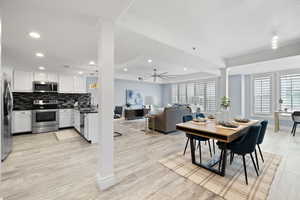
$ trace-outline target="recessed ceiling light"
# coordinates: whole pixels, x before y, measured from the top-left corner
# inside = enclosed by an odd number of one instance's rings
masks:
[[[152,60],[150,59],[148,59],[148,63],[152,63]]]
[[[123,71],[127,72],[129,70],[126,68],[124,68]]]
[[[83,74],[83,72],[81,71],[79,71],[78,74]]]
[[[35,54],[37,58],[38,57],[44,57],[44,54],[39,52]]]
[[[185,67],[182,69],[185,71],[187,71],[187,68]]]
[[[89,64],[90,65],[95,65],[95,62],[94,61],[90,61]]]
[[[39,39],[41,37],[39,33],[35,32],[31,32],[30,31],[29,36],[35,39]]]
[[[279,39],[278,35],[274,34],[276,35],[273,35],[272,39],[271,44],[272,49],[275,50],[278,48],[278,39]]]
[[[38,70],[45,70],[45,67],[41,66],[37,67],[40,69]]]

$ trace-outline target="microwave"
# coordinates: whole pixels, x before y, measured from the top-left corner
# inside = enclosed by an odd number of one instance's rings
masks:
[[[58,83],[54,82],[50,82],[38,81],[34,81],[33,84],[33,91],[36,92],[58,92]]]

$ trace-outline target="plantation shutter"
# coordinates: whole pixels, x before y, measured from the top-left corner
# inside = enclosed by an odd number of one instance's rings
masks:
[[[206,111],[208,112],[212,112],[216,111],[216,81],[209,81],[208,83],[207,81],[206,88]]]
[[[280,96],[283,101],[282,105],[282,109],[288,108],[287,109],[290,111],[299,111],[300,109],[300,74],[294,74],[292,75],[285,75],[280,77]]]
[[[195,85],[195,104],[199,105],[201,109],[201,111],[205,111],[205,83],[203,82],[196,82]]]
[[[172,84],[172,101],[173,105],[174,103],[178,103],[178,85],[176,84]]]
[[[186,84],[184,83],[182,83],[178,85],[179,89],[179,103],[182,104],[186,104],[187,99],[186,96]]]
[[[271,110],[272,102],[272,80],[271,76],[260,76],[262,77],[258,77],[254,78],[254,113],[259,114],[270,114],[272,109]]]

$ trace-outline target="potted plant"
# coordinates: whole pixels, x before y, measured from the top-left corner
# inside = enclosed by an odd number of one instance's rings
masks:
[[[221,119],[219,120],[224,121],[229,121],[230,119],[230,110],[229,112],[230,105],[230,101],[229,97],[223,96],[221,99],[220,108],[221,106]]]
[[[230,101],[229,97],[223,96],[221,99],[221,104],[220,105],[223,110],[228,110],[228,109],[230,106]]]

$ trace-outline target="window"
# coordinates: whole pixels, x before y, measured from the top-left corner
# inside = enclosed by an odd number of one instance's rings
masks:
[[[177,84],[173,84],[172,87],[172,97],[173,103],[188,104],[192,104],[196,105],[200,107],[201,111],[212,112],[216,111],[216,81],[214,80],[210,80],[208,81],[201,81],[185,83]],[[178,102],[175,102],[176,99],[178,99]]]
[[[178,95],[179,101],[177,102],[181,104],[185,104],[187,103],[186,88],[186,84],[184,83],[182,83],[178,85],[179,89],[178,91]]]
[[[280,77],[280,96],[283,102],[282,105],[281,109],[286,109],[286,108],[290,111],[300,110],[300,74],[295,74],[291,75],[285,75]]]
[[[271,75],[267,75],[269,76],[265,76],[255,77],[254,80],[254,113],[257,114],[270,114],[272,109],[271,110],[272,102],[272,79]]]
[[[195,90],[194,83],[188,83],[187,86],[187,103],[190,104],[194,104],[195,99],[194,98]]]
[[[203,82],[199,82],[195,83],[195,104],[199,106],[201,110],[205,110],[205,83]]]
[[[209,81],[211,82],[207,82],[206,87],[206,110],[207,112],[211,112],[216,111],[216,82],[214,81]]]
[[[172,84],[172,101],[173,105],[174,103],[178,103],[178,85],[176,84]]]

